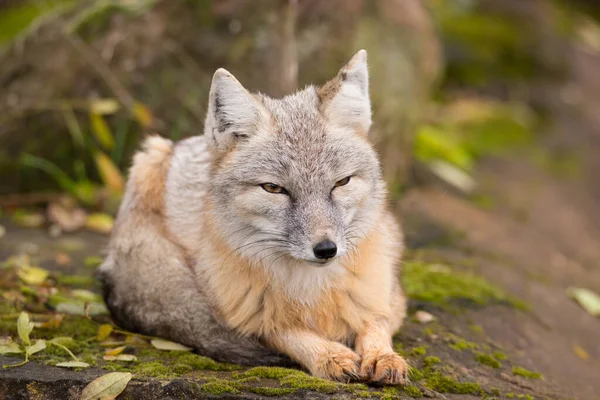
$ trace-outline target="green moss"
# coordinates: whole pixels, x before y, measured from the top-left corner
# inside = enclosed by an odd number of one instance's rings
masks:
[[[423,393],[417,386],[410,384],[406,385],[402,387],[403,392],[409,396],[414,398],[418,398],[422,397]]]
[[[482,353],[476,353],[475,357],[478,362],[484,365],[486,365],[497,369],[502,367],[502,363],[490,355]]]
[[[171,378],[175,375],[174,371],[167,366],[159,362],[149,362],[145,363],[142,363],[132,368],[135,373],[144,376],[150,376],[160,378]]]
[[[236,394],[240,393],[240,391],[235,383],[229,381],[223,380],[215,380],[204,384],[200,386],[200,389],[205,392],[216,395],[227,394]]]
[[[426,367],[430,367],[440,363],[441,361],[438,357],[432,356],[428,356],[430,357],[426,357],[423,361],[423,366]]]
[[[311,376],[301,371],[278,367],[256,367],[235,376],[239,378],[256,377],[266,379],[273,379],[278,380],[281,386],[296,389],[314,390],[318,392],[331,394],[339,391],[339,389],[344,387],[343,385]]]
[[[525,400],[535,400],[533,396],[525,394],[519,394],[509,393],[505,396],[510,399],[511,399],[515,398]]]
[[[253,393],[265,396],[285,396],[294,393],[297,389],[287,388],[265,387],[248,387],[247,390]]]
[[[442,393],[463,394],[467,394],[480,395],[485,393],[479,384],[470,382],[460,382],[455,380],[451,377],[443,374],[438,370],[427,375],[425,379],[424,386],[436,392]]]
[[[418,356],[422,356],[426,355],[427,351],[427,346],[422,346],[420,347],[416,347],[411,349],[410,351],[410,355],[417,357]]]
[[[520,376],[531,379],[542,379],[543,375],[526,369],[522,367],[516,366],[515,365],[512,369],[512,373],[517,376]]]
[[[485,334],[485,332],[483,328],[480,325],[472,324],[470,326],[469,324],[469,329],[474,332],[478,334]]]
[[[499,351],[496,351],[492,353],[492,355],[496,360],[503,361],[507,359],[508,357],[503,353]]]
[[[461,338],[456,337],[452,336],[453,343],[449,345],[449,347],[455,350],[460,352],[464,350],[473,350],[478,348],[479,347],[477,343],[471,342]]]
[[[406,293],[411,299],[428,302],[440,306],[444,306],[453,301],[462,301],[466,300],[481,305],[496,303],[502,303],[511,305],[518,308],[524,308],[523,303],[512,298],[499,288],[472,274],[453,271],[446,265],[430,264],[419,261],[406,262],[403,268],[403,282]]]

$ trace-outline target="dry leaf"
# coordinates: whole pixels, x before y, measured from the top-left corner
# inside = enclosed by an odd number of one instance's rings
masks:
[[[113,330],[113,326],[112,326],[108,324],[104,324],[99,327],[97,335],[97,340],[102,341],[106,339],[110,334]]]
[[[104,354],[103,359],[107,361],[124,361],[129,362],[136,361],[137,357],[133,355],[129,354],[122,354],[117,356],[111,355],[105,355]]]
[[[425,311],[420,311],[415,312],[415,319],[419,322],[425,324],[433,321],[437,318],[431,314]]]
[[[82,289],[74,289],[71,291],[71,295],[76,298],[83,301],[94,302],[94,301],[99,302],[102,300],[102,297],[98,294],[88,290]]]
[[[152,346],[160,350],[177,351],[191,351],[192,349],[181,344],[169,341],[162,339],[152,339],[151,342]]]
[[[56,254],[55,259],[56,264],[60,266],[64,266],[72,263],[71,259],[69,255],[63,252],[60,252]]]
[[[90,366],[88,363],[77,361],[70,361],[66,362],[62,362],[55,365],[55,366],[59,367],[70,368],[86,368]]]
[[[37,285],[43,283],[47,279],[49,275],[49,271],[38,267],[26,266],[22,266],[17,269],[16,273],[21,280],[27,284],[32,285]]]
[[[50,203],[48,206],[47,212],[49,220],[59,226],[62,231],[67,232],[73,232],[83,227],[86,220],[86,212],[82,209],[78,208],[74,209],[68,209],[63,205],[59,203]]]
[[[572,298],[576,300],[590,315],[595,316],[600,316],[600,295],[588,289],[582,288],[567,288],[567,294]]]
[[[86,228],[93,231],[105,234],[109,234],[113,228],[114,222],[113,218],[110,215],[101,213],[95,213],[88,216],[86,223]]]
[[[589,355],[583,348],[576,344],[574,345],[573,346],[573,350],[578,357],[584,360],[588,360],[589,359]]]
[[[30,322],[28,314],[25,312],[21,312],[18,318],[17,323],[17,328],[18,334],[21,340],[26,346],[31,344],[29,336],[34,327],[33,323]]]
[[[36,228],[42,226],[45,222],[45,218],[43,214],[39,213],[24,212],[20,212],[14,214],[12,218],[14,223],[22,227],[31,228]]]
[[[28,355],[32,355],[36,353],[45,349],[46,347],[46,341],[44,340],[37,340],[36,343],[31,346],[27,347],[26,352]]]
[[[36,323],[36,326],[40,328],[51,329],[55,329],[59,327],[60,327],[64,318],[63,315],[59,314],[54,314],[51,319],[38,325]]]
[[[114,356],[116,356],[120,354],[125,350],[126,346],[122,346],[120,347],[119,347],[111,349],[106,349],[105,351],[105,355]]]
[[[93,381],[84,388],[79,399],[82,400],[112,400],[122,393],[133,376],[131,373],[116,372],[112,372],[98,378]]]

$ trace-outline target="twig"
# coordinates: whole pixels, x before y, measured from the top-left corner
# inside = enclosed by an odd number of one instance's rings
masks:
[[[47,343],[49,343],[58,347],[66,351],[74,361],[80,361],[67,347],[58,343],[50,341],[47,341]]]

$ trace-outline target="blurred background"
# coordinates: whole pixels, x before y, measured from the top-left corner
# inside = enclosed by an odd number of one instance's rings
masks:
[[[558,84],[569,79],[570,53],[575,45],[594,55],[600,50],[600,33],[593,1],[509,0],[335,0],[331,1],[235,0],[212,1],[208,0],[5,0],[0,3],[0,205],[15,206],[43,203],[58,193],[66,193],[90,209],[113,213],[123,188],[124,175],[141,137],[151,131],[175,139],[201,134],[210,80],[214,69],[226,66],[246,87],[279,97],[307,84],[326,82],[358,48],[368,49],[375,120],[372,137],[382,155],[385,175],[395,199],[407,188],[433,176],[468,194],[476,187],[473,174],[481,157],[531,145],[548,117],[547,85],[554,85],[550,96],[573,102],[582,98],[578,88]],[[563,173],[576,173],[577,159],[561,145],[550,152],[534,151],[535,161]]]
[[[563,398],[555,394],[572,387],[565,398],[594,399],[600,392],[600,321],[600,241],[600,3],[589,0],[0,0],[0,259],[22,253],[31,257],[1,264],[20,273],[0,281],[1,296],[16,305],[7,314],[48,303],[49,271],[69,293],[71,283],[96,290],[91,278],[118,207],[131,158],[144,135],[155,132],[175,140],[201,134],[212,73],[219,67],[227,68],[249,89],[280,97],[308,84],[320,84],[332,77],[357,49],[368,49],[374,121],[371,137],[381,156],[391,200],[404,221],[409,260],[445,262],[447,270],[433,269],[428,273],[464,272],[485,278],[528,303],[536,318],[501,308],[470,310],[466,321],[447,313],[436,314],[450,330],[476,341],[474,323],[528,366],[546,374],[548,380],[527,386],[476,368],[471,357],[462,364],[463,375],[509,390],[528,388],[538,398]],[[422,291],[430,282],[419,281],[419,269],[406,265],[405,284],[413,305],[433,307]],[[429,337],[409,323],[403,344]],[[471,280],[448,297],[480,301],[470,297]],[[543,387],[558,382],[558,390]],[[459,362],[454,352],[449,362]]]

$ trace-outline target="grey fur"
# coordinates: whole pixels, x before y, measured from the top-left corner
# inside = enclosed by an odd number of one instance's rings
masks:
[[[170,339],[195,348],[201,353],[219,360],[243,364],[290,364],[289,359],[262,346],[256,337],[242,337],[220,321],[206,283],[206,278],[228,255],[215,253],[201,229],[206,218],[211,218],[225,242],[255,266],[269,270],[273,286],[281,285],[292,298],[309,303],[324,289],[334,284],[336,275],[343,273],[337,258],[325,264],[318,264],[312,253],[312,246],[324,237],[337,243],[340,257],[348,253],[353,244],[371,230],[373,217],[380,214],[386,196],[378,159],[372,147],[355,129],[367,132],[371,122],[366,55],[363,50],[339,73],[339,88],[328,98],[312,86],[282,99],[250,94],[225,70],[217,71],[213,80],[204,135],[179,142],[174,146],[165,185],[163,214],[143,209],[134,181],[130,179],[108,250],[108,256],[97,273],[104,284],[106,301],[116,321],[125,328]],[[259,185],[268,181],[286,189],[289,195],[266,193]],[[347,186],[335,187],[336,182],[348,176],[353,176]],[[207,200],[214,206],[208,213]]]

